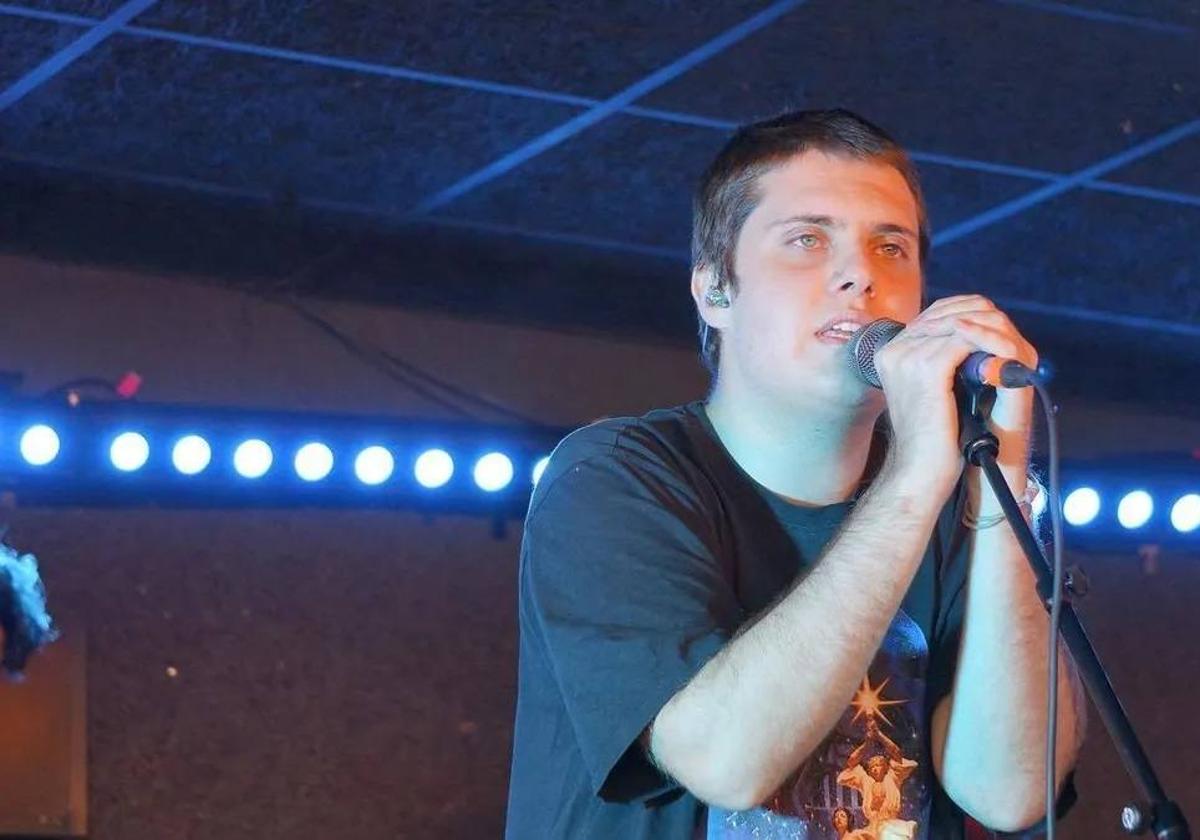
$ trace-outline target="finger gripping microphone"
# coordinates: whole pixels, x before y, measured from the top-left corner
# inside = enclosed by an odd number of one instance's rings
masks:
[[[1030,386],[1042,380],[1044,375],[1039,371],[1032,370],[1017,361],[998,357],[979,350],[968,356],[958,368],[958,375],[968,383],[1003,388],[1016,388]],[[887,318],[872,321],[855,334],[848,345],[851,363],[858,376],[873,387],[883,388],[875,364],[875,354],[904,329],[904,324]]]

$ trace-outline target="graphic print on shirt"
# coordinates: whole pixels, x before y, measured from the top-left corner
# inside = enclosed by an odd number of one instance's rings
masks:
[[[710,808],[707,822],[707,840],[928,840],[928,823],[933,781],[925,746],[924,711],[928,646],[920,626],[901,610],[894,619],[873,662],[852,701],[828,737],[765,805],[740,812]]]

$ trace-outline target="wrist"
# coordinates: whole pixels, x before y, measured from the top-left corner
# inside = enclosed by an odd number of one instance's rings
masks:
[[[899,506],[906,511],[935,513],[940,510],[958,478],[958,471],[934,469],[927,465],[888,456],[871,488],[880,496]]]
[[[966,486],[969,508],[982,517],[1002,512],[1000,505],[993,488],[981,468],[970,466],[966,479]],[[1007,486],[1012,494],[1019,499],[1023,496],[1031,479],[1027,460],[1022,458],[1014,461],[998,462],[998,466]]]
[[[985,530],[1005,519],[1004,511],[995,492],[981,470],[973,469],[966,481],[967,496],[962,518],[963,524],[974,530]],[[1028,472],[1019,475],[1005,475],[1005,482],[1027,522],[1033,522],[1036,499],[1044,490],[1039,482]]]

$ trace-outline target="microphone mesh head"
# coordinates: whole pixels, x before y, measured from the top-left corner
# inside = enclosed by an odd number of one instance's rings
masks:
[[[849,343],[850,357],[856,373],[867,383],[877,388],[882,388],[874,360],[876,352],[903,330],[904,324],[887,318],[872,321],[856,333]]]

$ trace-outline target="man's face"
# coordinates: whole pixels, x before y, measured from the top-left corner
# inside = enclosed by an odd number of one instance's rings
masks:
[[[864,322],[883,316],[906,322],[919,313],[922,285],[918,238],[918,211],[915,199],[902,175],[890,165],[811,151],[795,157],[760,176],[758,187],[761,199],[741,229],[735,248],[736,292],[722,332],[722,376],[737,376],[743,384],[781,404],[799,404],[818,399],[857,403],[870,397],[847,364],[846,335],[820,332],[825,325],[845,314]]]
[[[888,767],[886,759],[882,756],[876,755],[869,760],[867,767],[868,773],[877,781],[882,781],[886,775]]]
[[[847,812],[839,809],[834,812],[832,821],[835,829],[840,832],[848,831],[849,827],[849,818]]]

